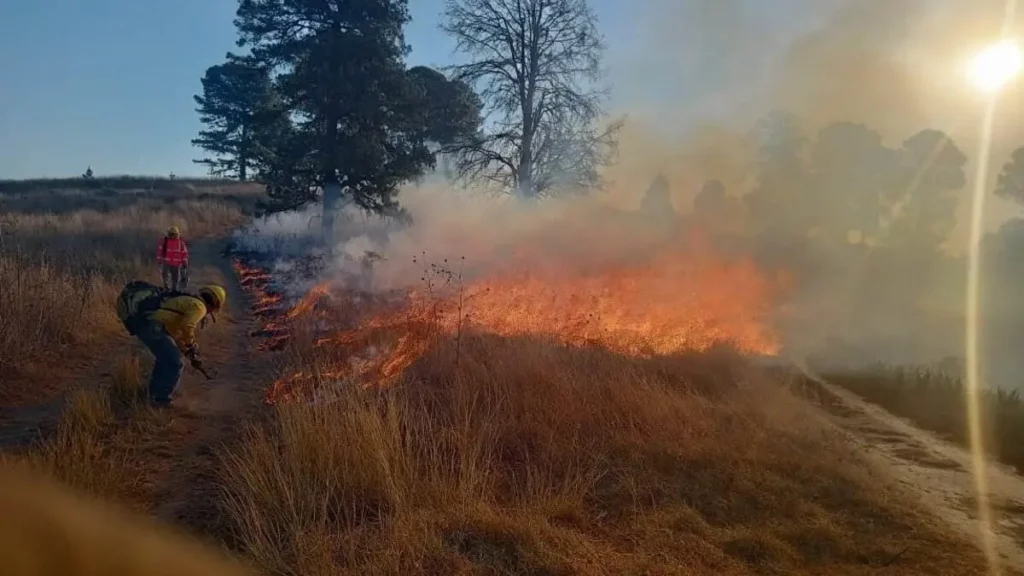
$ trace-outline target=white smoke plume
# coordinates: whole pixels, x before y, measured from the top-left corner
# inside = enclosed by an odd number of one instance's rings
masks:
[[[662,224],[656,227],[649,215],[638,213],[639,200],[650,181],[626,190],[618,189],[613,193],[530,202],[511,197],[469,192],[443,184],[410,186],[400,192],[401,201],[412,220],[410,224],[369,214],[347,206],[336,223],[334,242],[331,250],[318,249],[320,205],[312,204],[296,211],[261,218],[235,234],[234,251],[256,253],[277,272],[291,271],[296,259],[311,257],[321,260],[324,265],[317,279],[386,291],[414,288],[422,282],[425,270],[433,264],[445,268],[469,281],[516,266],[571,268],[581,271],[626,262],[664,243],[678,216],[662,214]],[[629,207],[624,209],[616,206],[625,198]]]
[[[644,0],[630,9],[635,27],[629,47],[612,47],[610,59],[614,112],[629,114],[616,163],[606,171],[607,189],[584,198],[571,198],[534,204],[473,194],[439,183],[406,187],[398,197],[415,222],[407,227],[347,209],[331,252],[319,252],[320,206],[262,220],[237,235],[238,248],[275,255],[277,270],[294,270],[296,258],[313,257],[326,263],[317,278],[386,290],[416,287],[429,263],[445,264],[471,279],[515,265],[593,267],[635,259],[664,246],[673,237],[658,217],[638,211],[644,192],[658,173],[666,176],[676,214],[690,213],[695,195],[706,180],[718,179],[733,198],[742,196],[755,186],[757,142],[751,131],[758,118],[778,108],[802,117],[809,136],[833,121],[866,123],[894,147],[917,131],[931,128],[946,131],[969,158],[975,157],[981,101],[961,74],[964,57],[1000,31],[1003,2],[944,0]],[[793,328],[792,339],[819,346],[832,332],[867,345],[859,359],[917,362],[957,353],[960,348],[962,295],[955,263],[914,305],[923,323],[896,309],[883,323],[844,316],[841,304],[865,280],[851,273],[840,278],[822,278],[808,299],[835,303],[836,313],[814,318],[815,329]],[[1024,142],[1024,120],[1019,87],[1006,94],[993,154],[999,164]],[[1009,203],[993,200],[987,221],[993,228],[1018,211]],[[960,210],[959,225],[949,240],[950,253],[963,252],[965,211]],[[901,281],[872,283],[879,301]],[[823,189],[820,201],[842,201]],[[845,269],[841,256],[833,257],[833,269]],[[367,254],[374,255],[371,269],[366,266]],[[968,205],[966,188],[960,206]]]

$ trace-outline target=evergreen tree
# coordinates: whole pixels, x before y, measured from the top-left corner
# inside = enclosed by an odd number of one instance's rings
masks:
[[[821,129],[811,149],[810,161],[809,193],[805,198],[813,218],[814,225],[826,239],[841,245],[847,242],[851,234],[864,238],[876,238],[881,234],[883,218],[883,199],[898,180],[899,154],[884,145],[881,134],[862,124],[838,121]]]
[[[274,128],[287,121],[276,99],[269,71],[252,59],[229,54],[226,62],[208,68],[202,80],[203,94],[194,97],[203,123],[206,127],[192,143],[210,153],[213,157],[194,160],[194,162],[208,166],[211,176],[231,175],[245,182],[266,168],[269,141],[274,135]]]
[[[947,134],[936,130],[923,130],[906,140],[899,151],[900,163],[897,185],[893,190],[888,203],[894,208],[893,222],[889,228],[888,239],[890,245],[920,249],[926,252],[937,252],[956,224],[956,213],[960,192],[966,184],[965,167],[968,159]]]
[[[758,184],[744,199],[751,217],[750,222],[755,235],[767,235],[776,240],[795,238],[804,238],[813,224],[808,201],[808,172],[805,159],[808,142],[803,132],[799,118],[792,114],[776,110],[758,123],[755,136],[759,142],[757,162]]]
[[[404,42],[403,26],[409,20],[407,0],[241,0],[235,22],[240,34],[239,45],[250,48],[255,59],[278,73],[276,85],[294,123],[277,148],[269,194],[276,205],[294,205],[310,198],[320,186],[324,195],[322,224],[326,238],[332,234],[335,216],[341,205],[343,192],[360,207],[377,213],[395,209],[397,187],[434,167],[436,150],[429,148],[428,141],[449,138],[422,105],[433,98],[446,99],[446,95],[427,94],[435,87],[415,82],[403,62],[408,49]],[[476,130],[478,115],[454,123]],[[468,113],[470,108],[455,107]]]
[[[999,177],[996,192],[1000,196],[1017,201],[1024,204],[1024,147],[1016,149],[1013,153],[1010,160],[1005,164]]]

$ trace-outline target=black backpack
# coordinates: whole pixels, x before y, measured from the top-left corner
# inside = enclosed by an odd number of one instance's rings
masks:
[[[144,281],[131,281],[124,286],[117,300],[117,314],[130,335],[135,336],[139,334],[144,327],[149,313],[160,309],[163,303],[168,299],[180,296],[187,296],[199,299],[197,295],[187,292],[167,289]]]

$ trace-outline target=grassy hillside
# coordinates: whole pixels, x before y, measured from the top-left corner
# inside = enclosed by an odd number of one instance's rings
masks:
[[[87,178],[83,177],[71,178],[47,178],[12,180],[0,180],[0,194],[27,193],[77,189],[84,190],[102,190],[124,192],[142,190],[150,191],[157,190],[174,190],[188,187],[193,189],[224,187],[237,185],[236,181],[225,179],[201,178],[174,178],[159,176],[142,176],[119,175]]]
[[[786,387],[729,351],[652,360],[629,359],[598,348],[573,348],[537,340],[471,335],[456,343],[442,339],[406,373],[398,386],[382,391],[353,388],[318,403],[282,405],[271,422],[251,425],[245,444],[225,454],[226,511],[242,551],[272,574],[745,574],[858,574],[883,569],[904,550],[914,549],[914,559],[889,566],[891,573],[963,574],[978,569],[980,559],[971,545],[950,537],[894,492],[824,425],[814,409],[790,395]],[[293,369],[330,365],[322,350],[299,339],[290,345]]]
[[[253,418],[207,422],[191,413],[155,414],[140,401],[149,358],[116,326],[112,298],[127,278],[157,278],[152,253],[163,229],[175,223],[192,239],[221,235],[245,220],[257,193],[248,188],[228,187],[201,192],[56,190],[0,195],[0,285],[11,288],[0,293],[0,425],[11,406],[38,403],[74,389],[58,421],[39,444],[9,449],[4,455],[88,494],[192,527],[194,535],[228,548],[268,574],[871,574],[961,574],[982,572],[984,563],[972,544],[950,536],[831,433],[813,408],[790,395],[788,387],[729,351],[639,361],[598,348],[573,348],[541,340],[464,334],[458,344],[441,338],[401,377],[399,385],[385,390],[352,388],[319,405],[285,404]],[[215,383],[189,387],[202,400],[215,399],[230,410],[228,380],[266,387],[284,372],[258,372],[248,360],[264,356],[245,337],[245,317],[213,330],[241,336],[222,347],[241,359]],[[328,351],[298,337],[272,361],[287,371],[303,367],[315,373]],[[167,500],[201,503],[202,522],[190,522],[166,511]],[[88,539],[92,529],[65,536]],[[205,458],[209,468],[190,469]]]

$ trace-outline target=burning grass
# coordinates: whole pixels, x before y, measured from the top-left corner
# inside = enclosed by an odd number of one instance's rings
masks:
[[[242,259],[236,259],[235,269],[255,300],[254,313],[265,321],[253,335],[264,338],[260,346],[266,350],[282,350],[296,332],[304,332],[312,345],[324,350],[314,371],[302,354],[268,394],[269,403],[311,394],[328,379],[374,385],[388,385],[428,350],[437,336],[459,340],[464,333],[475,332],[509,337],[532,336],[574,346],[599,345],[619,353],[640,358],[705,350],[725,343],[749,354],[772,355],[778,350],[777,338],[769,327],[773,302],[781,288],[747,260],[721,260],[707,245],[692,237],[689,243],[634,261],[602,266],[506,265],[497,271],[471,279],[463,278],[463,260],[455,271],[448,261],[427,264],[425,254],[411,263],[423,267],[419,285],[411,289],[369,292],[361,288],[369,283],[365,277],[318,285],[288,307],[282,292],[275,289],[269,272]]]
[[[120,358],[116,363],[110,386],[76,390],[70,394],[58,421],[42,433],[36,443],[10,454],[0,456],[0,461],[18,462],[81,492],[138,508],[144,508],[147,488],[138,465],[141,455],[136,451],[139,434],[151,433],[161,426],[159,415],[152,412],[145,401],[145,382],[137,358]]]
[[[459,341],[439,338],[386,388],[345,387],[318,403],[293,402],[280,406],[274,422],[250,428],[247,443],[225,456],[225,505],[244,550],[262,569],[275,574],[615,574],[866,573],[894,561],[888,573],[962,574],[980,572],[983,562],[971,545],[946,538],[914,512],[896,502],[837,439],[825,433],[812,412],[731,352],[723,349],[648,359],[622,355],[599,346],[569,346],[556,340],[466,333]],[[314,363],[324,348],[303,351]]]
[[[960,574],[980,570],[982,559],[969,544],[947,538],[912,508],[902,506],[836,437],[828,435],[813,411],[742,358],[777,351],[767,318],[774,287],[746,262],[719,262],[706,253],[681,262],[665,257],[611,272],[509,269],[471,281],[443,265],[425,265],[421,286],[408,291],[365,293],[350,285],[322,284],[291,304],[269,273],[242,260],[235,264],[264,321],[262,346],[284,350],[286,370],[267,396],[278,407],[275,420],[251,427],[244,442],[224,459],[225,508],[234,525],[233,537],[256,564],[273,574],[615,574],[862,573],[888,565],[893,573]]]

